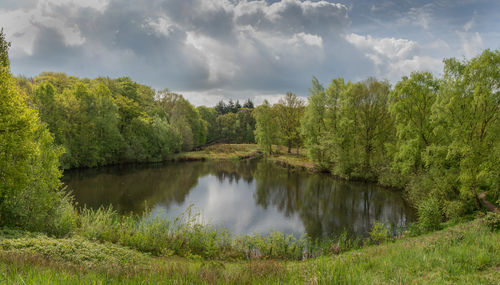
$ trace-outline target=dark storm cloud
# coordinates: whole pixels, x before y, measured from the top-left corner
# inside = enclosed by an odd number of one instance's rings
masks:
[[[131,0],[89,1],[63,0],[25,0],[21,1],[3,0],[0,4],[0,26],[6,27],[7,36],[13,43],[11,54],[13,72],[33,76],[43,71],[62,71],[73,75],[90,77],[101,76],[128,76],[137,81],[158,88],[167,88],[192,94],[190,99],[197,100],[193,94],[212,94],[242,99],[255,94],[276,94],[291,91],[305,95],[313,75],[326,83],[337,75],[356,81],[373,75],[392,80],[416,68],[430,68],[435,71],[440,65],[441,58],[434,58],[425,52],[462,50],[470,55],[485,44],[475,29],[487,15],[488,1],[480,1],[475,11],[465,11],[472,6],[471,1],[462,1],[454,6],[451,1],[345,1],[339,0],[340,4],[329,1],[301,1],[297,0],[263,1],[156,0],[144,1]],[[453,20],[451,16],[438,18],[435,11],[451,11],[453,6],[461,20]],[[447,27],[453,27],[453,32],[443,32]],[[197,101],[215,103],[218,99]],[[434,34],[432,30],[441,30],[440,34]],[[457,41],[463,46],[452,46]],[[472,15],[482,15],[474,20]]]

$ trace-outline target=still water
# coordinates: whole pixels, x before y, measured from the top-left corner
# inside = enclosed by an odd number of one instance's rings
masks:
[[[74,195],[79,205],[92,208],[112,204],[115,209],[122,213],[141,213],[148,207],[155,212],[170,216],[176,216],[191,205],[212,225],[223,226],[232,232],[237,234],[266,233],[276,230],[299,237],[303,232],[312,237],[319,237],[342,232],[345,229],[357,235],[364,235],[369,231],[375,220],[398,227],[403,227],[414,218],[413,212],[404,202],[401,193],[385,189],[375,185],[337,180],[323,174],[311,174],[307,172],[289,170],[259,159],[236,161],[177,162],[157,165],[108,167],[97,169],[65,171],[63,180]]]

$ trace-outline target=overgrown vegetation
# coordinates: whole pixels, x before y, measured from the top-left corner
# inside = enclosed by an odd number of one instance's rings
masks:
[[[7,51],[10,45],[6,41],[2,30],[0,34],[0,188],[0,226],[8,225],[35,231],[43,231],[53,234],[65,234],[74,227],[74,213],[70,198],[60,190],[61,184],[60,180],[61,172],[58,167],[61,149],[54,146],[52,137],[44,124],[39,120],[37,112],[26,103],[27,98],[18,89],[10,72],[10,65]]]
[[[314,241],[306,236],[297,239],[292,235],[285,235],[279,232],[273,232],[268,235],[233,235],[223,228],[214,227],[204,223],[202,217],[189,209],[184,213],[173,219],[147,212],[139,216],[126,216],[120,215],[111,208],[100,208],[96,210],[84,209],[79,216],[79,226],[75,230],[76,234],[93,241],[110,242],[122,245],[158,256],[181,256],[195,258],[223,260],[230,259],[279,259],[298,260],[326,254],[333,250],[337,253],[360,247],[363,241],[352,237],[345,232],[341,235]]]
[[[482,220],[476,220],[440,231],[414,238],[403,237],[393,241],[346,252],[336,252],[333,246],[331,252],[323,256],[305,261],[250,260],[238,261],[217,261],[201,260],[195,257],[188,258],[168,257],[154,257],[129,249],[107,243],[103,244],[88,241],[79,237],[60,239],[49,238],[43,235],[20,232],[3,232],[0,239],[0,274],[3,282],[10,284],[87,283],[123,284],[151,283],[228,284],[257,284],[280,283],[300,284],[304,283],[333,284],[366,284],[413,283],[497,284],[500,277],[498,266],[500,262],[500,232],[490,230]]]

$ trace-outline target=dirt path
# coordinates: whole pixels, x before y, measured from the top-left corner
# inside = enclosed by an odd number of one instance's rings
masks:
[[[478,197],[484,206],[490,211],[496,213],[500,213],[500,210],[494,205],[490,202],[485,199],[485,192],[481,192],[478,196]]]

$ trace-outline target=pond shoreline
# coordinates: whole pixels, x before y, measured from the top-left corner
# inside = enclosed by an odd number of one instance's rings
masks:
[[[354,177],[352,178],[347,178],[333,174],[333,173],[327,170],[322,170],[317,167],[313,162],[309,161],[307,157],[303,155],[291,154],[273,154],[265,157],[265,159],[272,162],[281,167],[293,170],[306,171],[313,173],[320,173],[331,177],[338,180],[352,182],[359,182],[376,185],[392,191],[402,191],[405,189],[403,188],[389,185],[381,184],[373,180]]]
[[[199,147],[196,151],[180,152],[164,160],[159,161],[131,162],[112,164],[108,164],[96,167],[82,167],[63,169],[63,171],[76,171],[86,169],[96,169],[110,167],[116,167],[138,165],[153,165],[162,164],[170,162],[183,162],[217,160],[239,160],[259,158],[263,158],[281,167],[293,170],[306,171],[312,173],[320,173],[331,177],[338,180],[353,182],[359,182],[376,185],[394,191],[403,191],[404,188],[389,185],[381,184],[373,180],[354,177],[355,178],[347,178],[336,175],[327,170],[321,170],[303,154],[288,154],[285,152],[280,152],[267,155],[259,148],[257,144],[235,144],[217,143]]]

